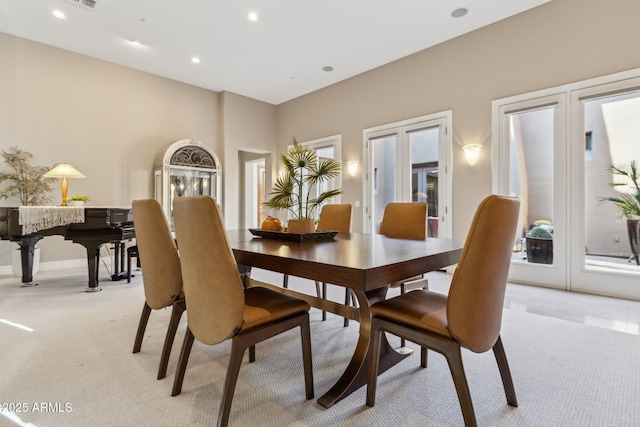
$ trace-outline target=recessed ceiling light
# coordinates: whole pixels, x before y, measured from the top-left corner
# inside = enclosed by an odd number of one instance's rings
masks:
[[[195,64],[199,64],[201,62],[199,57],[192,57],[191,60],[191,62]]]
[[[330,72],[334,70],[335,69],[331,66],[326,66],[321,69],[326,72]]]
[[[60,10],[54,9],[56,10],[51,10],[51,15],[58,19],[64,20],[66,17],[65,13]]]
[[[254,22],[258,21],[259,17],[257,13],[255,12],[249,12],[247,16],[247,19],[252,22]]]
[[[466,8],[458,8],[451,13],[451,16],[455,18],[459,18],[464,16],[468,13],[468,9]]]

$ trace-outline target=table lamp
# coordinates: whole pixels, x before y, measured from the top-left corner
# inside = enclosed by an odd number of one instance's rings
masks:
[[[86,176],[70,165],[65,163],[59,163],[54,166],[51,170],[44,174],[44,177],[57,178],[62,178],[62,206],[67,206],[67,200],[68,178],[86,178]]]

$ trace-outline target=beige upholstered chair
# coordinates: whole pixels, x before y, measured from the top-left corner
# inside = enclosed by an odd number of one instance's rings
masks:
[[[384,211],[379,233],[388,237],[401,239],[424,240],[427,236],[427,205],[423,202],[393,202],[387,204]],[[406,278],[407,279],[391,284],[392,288],[400,288],[400,293],[403,294],[408,290],[419,288],[428,289],[428,280],[423,275]],[[401,338],[401,347],[405,347],[405,340]]]
[[[352,204],[328,204],[322,207],[322,208],[317,226],[317,230],[336,230],[340,233],[351,233],[352,211]],[[317,280],[315,283],[317,296],[326,299],[327,289],[326,283],[320,284]],[[349,305],[350,295],[348,288],[345,297],[345,304]],[[288,275],[284,275],[283,287],[288,288]],[[326,312],[322,311],[322,321],[326,320]],[[345,326],[348,326],[348,319],[345,318]]]
[[[160,204],[155,199],[133,200],[132,205],[138,252],[145,261],[144,266],[143,283],[145,295],[145,300],[134,344],[133,353],[140,351],[147,323],[152,309],[156,310],[172,306],[172,313],[162,352],[158,374],[158,380],[165,377],[171,350],[176,332],[181,316],[185,309],[185,301],[182,292],[182,279],[178,252],[167,221]]]
[[[173,396],[180,394],[190,352],[195,338],[205,344],[212,345],[231,339],[231,353],[218,418],[218,426],[227,426],[234,392],[245,349],[295,327],[300,327],[301,331],[306,398],[310,400],[314,396],[311,352],[309,314],[310,305],[301,300],[260,287],[243,289],[234,256],[229,245],[219,209],[210,196],[193,196],[174,199],[174,216],[176,236],[180,250],[181,264],[188,315],[188,326],[178,365],[172,392]]]
[[[336,230],[340,233],[351,233],[352,208],[351,204],[328,204],[322,207],[317,228],[319,230]]]
[[[336,230],[340,233],[351,233],[352,212],[352,208],[351,204],[330,204],[324,206],[321,211],[317,228],[319,230]],[[327,284],[323,282],[322,285],[322,298],[326,300],[327,288]],[[345,301],[345,305],[349,305],[351,295],[350,291],[346,288]],[[326,320],[326,312],[322,311],[322,321]],[[344,326],[348,325],[349,319],[345,317]],[[316,290],[318,287],[318,283],[316,280]]]
[[[372,342],[368,373],[367,406],[374,406],[375,400],[381,334],[386,331],[422,345],[421,366],[426,368],[428,347],[444,355],[448,362],[456,389],[466,426],[476,426],[475,415],[461,357],[461,346],[478,353],[493,350],[501,376],[508,404],[515,407],[517,403],[515,391],[500,335],[504,297],[518,217],[519,203],[518,199],[492,195],[483,200],[477,210],[468,234],[460,260],[452,279],[448,296],[424,290],[413,291],[375,304],[371,307],[372,316],[371,335]]]
[[[380,227],[379,233],[388,237],[406,239],[413,239],[418,240],[427,238],[427,205],[423,202],[412,202],[408,203],[396,202],[386,204]]]

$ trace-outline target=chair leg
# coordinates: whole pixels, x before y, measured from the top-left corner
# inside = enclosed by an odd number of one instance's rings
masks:
[[[351,304],[352,294],[351,296],[351,291],[349,288],[345,288],[345,300],[344,304],[348,306],[352,305]],[[344,318],[343,327],[348,327],[349,325],[349,318],[346,317]]]
[[[182,314],[186,309],[186,304],[184,299],[173,304],[171,317],[164,344],[161,356],[157,379],[163,379],[166,375],[167,368],[173,344],[176,333]]]
[[[309,320],[309,316],[307,313],[305,320],[300,325],[303,361],[306,395],[306,399],[314,399],[313,370],[311,344],[310,325]]]
[[[142,312],[135,340],[134,342],[133,353],[138,353],[140,350],[146,328],[151,311],[151,309],[145,301]]]
[[[316,280],[315,282],[316,294],[318,298],[320,298],[325,299],[326,293],[326,285],[324,282],[322,285],[323,289],[325,289],[324,294],[321,288],[320,282]],[[322,310],[322,320],[325,321],[326,319],[326,311]]]
[[[322,285],[322,298],[325,299],[327,298],[327,286],[326,282],[323,282]],[[326,321],[326,311],[323,311],[322,314],[322,321]]]
[[[320,282],[316,280],[315,282],[316,292],[318,298],[326,299],[326,283],[323,282],[320,286]],[[326,321],[326,311],[322,310],[322,321]]]
[[[406,346],[406,340],[403,338],[401,338],[400,341],[400,347],[403,348]],[[400,291],[401,295],[405,293],[405,285],[403,282],[400,286]]]
[[[450,348],[444,354],[447,360],[453,379],[461,408],[462,413],[465,424],[465,427],[473,427],[477,426],[473,405],[462,361],[460,347],[457,345],[452,343]]]
[[[497,362],[506,396],[507,401],[510,406],[517,407],[518,405],[515,390],[512,379],[506,356],[501,340],[500,335],[493,347],[493,351]]]
[[[377,381],[380,351],[380,342],[383,331],[376,326],[375,319],[373,319],[371,327],[372,334],[371,335],[371,341],[369,345],[369,361],[367,383],[366,405],[372,408],[375,404]]]
[[[131,256],[128,252],[127,257],[127,283],[130,283],[131,281]]]
[[[284,274],[283,279],[283,288],[288,288],[288,280],[289,276],[286,274]]]
[[[224,427],[228,424],[231,406],[239,372],[246,347],[239,343],[237,337],[232,338],[232,345],[229,363],[225,380],[223,395],[220,405],[217,426],[220,427]]]
[[[427,367],[427,363],[428,351],[427,347],[421,346],[421,366],[422,368],[426,368]]]
[[[195,338],[191,331],[187,326],[187,329],[184,340],[174,380],[174,382],[171,396],[175,396],[181,393],[182,386],[187,365],[190,354],[191,349]]]
[[[251,363],[255,362],[256,358],[255,345],[253,345],[249,347],[249,362]]]

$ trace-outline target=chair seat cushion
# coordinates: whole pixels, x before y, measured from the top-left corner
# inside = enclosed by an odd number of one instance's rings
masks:
[[[448,328],[446,312],[447,297],[441,294],[429,291],[421,290],[416,290],[401,295],[375,304],[371,308],[372,315],[381,318],[409,327],[420,330],[432,332],[442,336],[452,338]]]
[[[310,305],[305,301],[261,287],[253,287],[245,290],[245,304],[241,331],[257,327],[261,325],[277,321],[306,312],[310,311]]]

